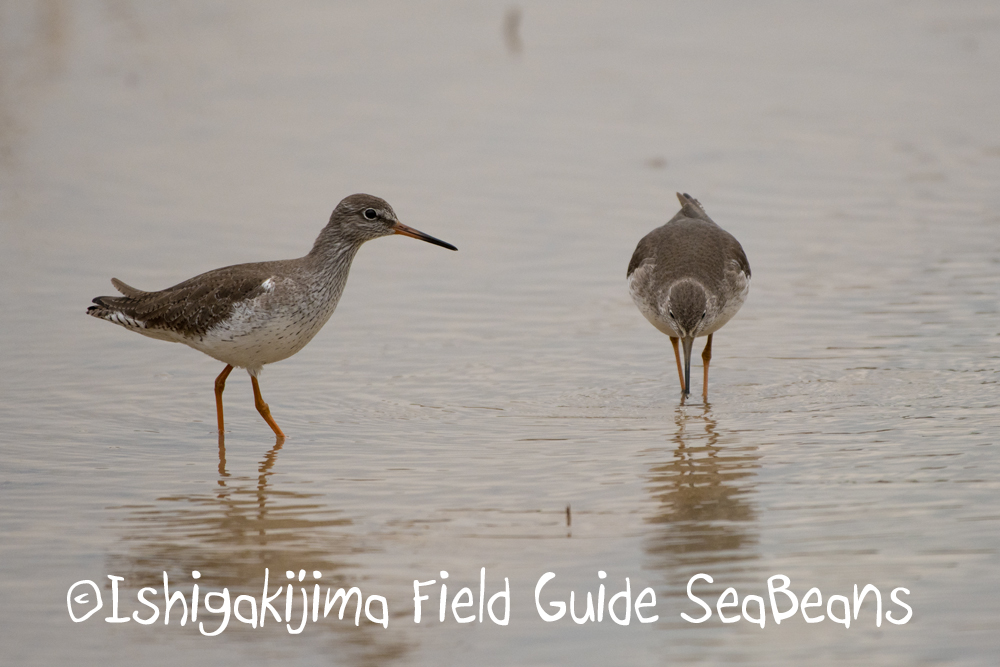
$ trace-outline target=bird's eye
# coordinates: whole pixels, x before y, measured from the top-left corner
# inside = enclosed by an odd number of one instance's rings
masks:
[[[668,311],[669,316],[672,318],[674,318],[674,313],[672,311]]]
[[[705,311],[701,317],[701,319],[704,319],[706,317],[707,313],[707,311]]]
[[[369,220],[375,220],[377,217],[377,212],[373,208],[368,208],[363,213],[364,217]]]

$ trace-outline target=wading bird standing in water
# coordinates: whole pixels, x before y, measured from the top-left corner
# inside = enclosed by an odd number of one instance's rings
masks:
[[[364,241],[399,233],[456,251],[456,247],[400,223],[390,205],[379,197],[357,193],[340,201],[307,256],[295,259],[235,265],[210,271],[160,291],[144,292],[113,278],[112,283],[124,296],[103,296],[95,298],[87,313],[150,337],[185,344],[227,364],[214,383],[220,440],[224,432],[222,395],[227,377],[234,367],[246,368],[251,378],[256,408],[280,440],[284,438],[261,395],[257,379],[264,365],[284,360],[302,349],[329,320],[342,295],[353,258]]]
[[[747,258],[739,242],[710,219],[699,202],[688,194],[677,193],[682,208],[669,222],[646,235],[639,243],[630,261],[627,273],[630,294],[641,313],[659,330],[669,336],[674,350],[683,397],[690,394],[690,361],[694,338],[702,336],[708,337],[702,356],[704,364],[703,399],[708,400],[708,376],[713,334],[730,320],[742,306],[749,291],[751,272]],[[683,348],[684,364],[682,370],[678,340]]]

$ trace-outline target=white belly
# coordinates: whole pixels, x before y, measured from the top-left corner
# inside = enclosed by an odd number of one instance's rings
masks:
[[[316,295],[315,303],[275,300],[270,293],[237,305],[229,318],[201,336],[184,338],[180,341],[222,362],[246,369],[254,376],[258,375],[263,365],[283,360],[295,354],[308,344],[330,318],[339,300],[326,295]]]

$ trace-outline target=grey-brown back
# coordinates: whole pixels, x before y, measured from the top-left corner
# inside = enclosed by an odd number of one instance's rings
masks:
[[[255,298],[267,291],[264,282],[270,277],[288,272],[300,259],[234,265],[207,272],[160,291],[146,292],[129,286],[116,279],[111,281],[125,296],[103,296],[93,299],[95,305],[88,308],[89,315],[104,319],[117,312],[143,324],[145,328],[169,330],[187,336],[200,336],[229,317],[238,303]]]
[[[638,244],[629,264],[627,272],[627,278],[646,260],[653,261],[652,283],[659,285],[669,285],[682,278],[693,278],[710,289],[720,286],[725,278],[727,264],[734,261],[749,279],[751,273],[747,258],[739,242],[731,235],[711,220],[698,201],[686,194],[679,195],[683,207],[670,221],[646,235]]]

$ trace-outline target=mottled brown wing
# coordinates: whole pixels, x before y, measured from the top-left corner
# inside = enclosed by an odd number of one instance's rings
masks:
[[[747,278],[751,278],[751,271],[747,257],[740,243],[735,238],[730,235],[732,246],[729,253],[732,259],[736,261],[739,267],[745,274]]]
[[[641,265],[644,260],[649,259],[653,259],[655,252],[655,240],[652,233],[641,239],[636,248],[629,263],[627,271],[627,278],[631,277],[632,273]]]
[[[143,292],[114,280],[115,286],[129,295],[121,297],[97,297],[93,302],[110,310],[117,310],[134,319],[145,323],[146,327],[167,329],[191,336],[202,335],[228,317],[236,304],[256,297],[265,292],[264,282],[274,274],[270,263],[236,265],[205,273],[166,289],[154,292]]]
[[[664,225],[655,229],[641,239],[631,259],[627,272],[627,278],[647,259],[658,262],[661,271],[666,267],[672,267],[675,259],[681,259],[682,255],[677,246],[685,242],[684,234],[677,234],[675,223],[702,220],[715,225],[705,212],[699,201],[685,193],[677,193],[678,198],[682,205],[682,209]]]

